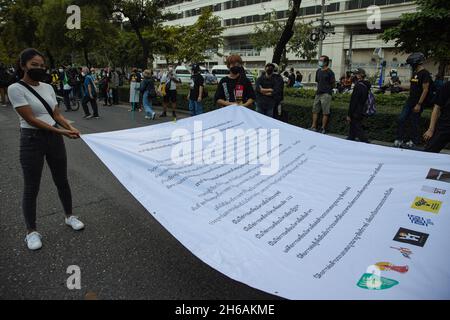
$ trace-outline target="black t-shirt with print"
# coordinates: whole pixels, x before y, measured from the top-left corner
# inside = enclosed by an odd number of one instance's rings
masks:
[[[255,92],[252,85],[250,81],[246,76],[241,74],[237,79],[233,79],[227,76],[221,79],[219,83],[215,94],[214,101],[216,102],[220,99],[230,102],[236,102],[235,92],[242,92],[242,100],[244,104],[250,99],[256,100]]]
[[[440,108],[441,113],[438,122],[437,127],[442,130],[450,130],[450,82],[446,82],[439,92],[439,93],[435,102],[435,104],[439,106]]]
[[[204,79],[202,75],[200,74],[195,74],[191,76],[190,89],[189,99],[192,100],[197,100],[199,96],[199,90],[200,86],[204,86]]]
[[[414,72],[410,81],[410,93],[408,101],[411,104],[417,104],[420,100],[423,90],[423,84],[427,83],[431,83],[432,79],[430,73],[426,70],[424,69],[418,72]],[[427,99],[423,102],[426,103]]]

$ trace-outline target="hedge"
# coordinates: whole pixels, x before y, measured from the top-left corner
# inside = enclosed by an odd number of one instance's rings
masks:
[[[369,139],[390,142],[395,140],[397,125],[397,118],[401,110],[406,99],[406,95],[402,94],[390,95],[376,94],[377,111],[376,115],[367,119],[364,124]],[[311,125],[311,112],[314,99],[314,90],[306,89],[292,89],[290,88],[285,90],[285,95],[283,107],[288,113],[289,123],[304,128],[309,128]],[[347,111],[350,98],[350,94],[337,94],[333,96],[332,111],[328,129],[330,133],[344,135],[348,135],[348,125],[346,122]],[[186,98],[188,91],[188,86],[182,86],[178,89],[177,108],[183,110],[188,110],[188,102]],[[218,108],[213,104],[213,98],[216,86],[207,86],[209,96],[203,100],[205,113]],[[428,127],[431,110],[425,110],[420,121],[420,132],[425,132]],[[119,97],[121,101],[126,102],[129,100],[129,87],[121,87],[119,90]],[[154,102],[155,105],[162,105],[159,96]]]

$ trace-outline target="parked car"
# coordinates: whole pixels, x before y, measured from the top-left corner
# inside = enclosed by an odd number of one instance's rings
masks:
[[[215,65],[217,66],[213,66],[211,73],[217,77],[217,81],[219,81],[223,78],[229,74],[229,70],[227,66],[225,65]],[[253,75],[249,70],[245,69],[245,72],[247,77],[251,82],[253,85],[255,82],[255,80]]]
[[[175,69],[175,73],[176,77],[180,79],[182,84],[186,83],[190,83],[191,78],[191,74],[190,69],[189,69],[185,66],[177,66]]]

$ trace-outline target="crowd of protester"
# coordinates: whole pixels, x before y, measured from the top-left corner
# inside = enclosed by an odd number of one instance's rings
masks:
[[[119,89],[127,82],[129,86],[129,111],[144,112],[144,119],[154,120],[157,116],[154,106],[156,99],[162,102],[162,111],[157,117],[165,118],[170,107],[173,119],[177,118],[177,105],[178,89],[181,83],[172,65],[157,71],[150,69],[143,70],[133,66],[128,74],[114,67],[95,68],[77,67],[63,64],[56,69],[47,69],[42,81],[51,84],[58,99],[64,107],[66,112],[71,112],[75,101],[81,104],[85,119],[100,118],[98,104],[102,102],[105,107],[119,104]],[[425,141],[425,151],[440,152],[449,141],[449,126],[448,85],[440,75],[433,81],[430,72],[424,68],[425,56],[420,53],[413,53],[408,59],[412,74],[409,86],[403,86],[395,69],[390,70],[388,82],[377,90],[383,93],[387,91],[394,93],[410,91],[405,97],[405,104],[397,120],[397,133],[393,146],[414,149]],[[263,71],[254,83],[248,79],[242,58],[238,55],[231,55],[225,60],[230,73],[219,81],[216,92],[212,95],[215,105],[221,107],[236,104],[253,109],[260,113],[287,122],[287,112],[282,109],[285,88],[300,88],[304,86],[302,73],[291,68],[282,72],[276,63],[267,63]],[[348,139],[369,143],[364,129],[366,120],[369,116],[374,116],[376,102],[372,93],[373,89],[363,68],[348,71],[337,81],[334,73],[330,66],[330,57],[320,56],[315,77],[316,91],[312,109],[312,120],[310,130],[324,134],[328,133],[329,122],[332,111],[332,97],[336,92],[351,94],[347,116],[348,130]],[[187,98],[190,114],[194,116],[204,112],[203,101],[208,95],[205,79],[202,75],[199,62],[189,66],[191,77]],[[7,87],[18,80],[17,67],[10,67],[0,64],[0,103],[4,106],[7,102]],[[419,123],[423,110],[428,107],[434,109],[428,130],[423,134],[419,132]]]

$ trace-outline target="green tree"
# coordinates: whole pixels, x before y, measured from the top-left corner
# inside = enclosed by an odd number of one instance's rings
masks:
[[[397,51],[407,53],[418,52],[422,52],[428,57],[434,58],[439,64],[439,74],[443,75],[450,62],[450,1],[446,0],[416,0],[418,12],[403,14],[401,16],[400,22],[397,26],[386,29],[381,38],[386,42],[394,39]]]
[[[90,67],[96,64],[106,65],[111,64],[116,50],[122,39],[119,35],[119,29],[117,25],[107,19],[104,14],[100,11],[98,6],[92,5],[83,5],[81,8],[81,29],[66,29],[64,35],[68,39],[66,47],[70,48],[71,52],[79,51],[83,57],[84,64]]]
[[[142,49],[142,59],[140,65],[140,67],[146,68],[149,62],[149,59],[152,60],[155,49],[151,47],[154,45],[144,35],[149,33],[153,34],[158,28],[171,14],[163,12],[165,1],[161,0],[154,0],[150,1],[146,0],[79,0],[80,3],[89,3],[98,5],[103,13],[105,14],[111,19],[116,18],[118,13],[122,20],[128,24],[137,37]]]
[[[35,7],[42,5],[42,0],[0,0],[0,43],[2,55],[4,56],[5,61],[12,63],[16,61],[19,53],[24,49],[28,47],[35,47],[38,43],[37,38],[34,32],[37,27],[39,22],[33,13]]]
[[[296,23],[292,28],[292,34],[288,41],[281,51],[281,57],[279,60],[275,56],[272,61],[281,65],[281,71],[288,64],[287,53],[292,53],[304,59],[310,59],[317,55],[316,47],[317,49],[317,44],[311,41],[309,36],[313,29],[312,24]],[[276,14],[272,13],[269,18],[261,26],[256,26],[254,32],[250,37],[253,46],[258,49],[267,48],[276,48],[280,40],[280,34],[282,34],[286,27],[286,22],[282,22],[276,18]]]
[[[38,48],[48,56],[50,67],[54,68],[57,63],[70,62],[70,54],[76,49],[65,35],[66,29],[66,19],[67,21],[66,9],[70,4],[70,0],[43,0],[40,5],[36,5],[31,8],[33,16],[38,22],[34,33],[38,44]]]
[[[165,56],[167,61],[178,63],[197,62],[202,62],[209,56],[209,52],[217,52],[219,47],[223,45],[223,38],[222,34],[224,29],[221,25],[220,18],[214,15],[210,9],[205,9],[193,25],[182,27],[171,26],[164,28],[164,39],[167,39],[165,44],[161,44],[165,50]]]

